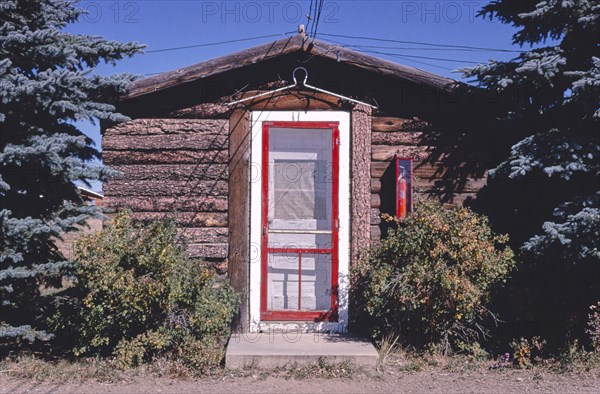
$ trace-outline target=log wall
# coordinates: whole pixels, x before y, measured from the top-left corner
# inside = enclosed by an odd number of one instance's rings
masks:
[[[215,263],[224,270],[228,253],[228,203],[229,185],[228,146],[229,122],[225,119],[136,119],[105,130],[103,137],[103,162],[121,173],[104,184],[105,205],[112,209],[130,208],[133,212],[133,218],[141,220],[154,220],[173,214],[178,226],[179,235],[187,242],[189,254],[194,257],[202,257]]]
[[[177,223],[180,235],[188,242],[190,255],[217,262],[224,272],[232,252],[229,238],[244,240],[241,235],[232,238],[229,212],[229,198],[232,182],[230,175],[232,159],[240,155],[239,163],[247,157],[243,150],[235,154],[228,151],[230,127],[228,119],[162,119],[136,119],[105,130],[103,140],[103,159],[105,164],[121,173],[104,184],[105,205],[111,209],[131,208],[135,219],[152,220],[173,214]],[[465,157],[454,148],[440,147],[431,136],[437,134],[431,124],[421,120],[392,117],[367,117],[364,123],[371,128],[370,143],[370,162],[366,162],[370,172],[370,198],[364,199],[370,210],[357,228],[356,207],[353,208],[353,238],[359,238],[360,229],[370,226],[371,243],[377,243],[387,230],[386,223],[381,221],[381,214],[394,214],[395,195],[392,163],[395,155],[414,158],[414,174],[413,186],[415,199],[434,196],[449,205],[461,204],[473,197],[486,183],[485,173],[470,170],[469,157]],[[354,252],[365,246],[353,244]],[[352,152],[354,166],[357,162],[356,152]],[[246,230],[243,219],[238,230]],[[360,123],[355,116],[353,123]]]
[[[476,194],[487,182],[487,176],[480,163],[481,159],[474,159],[447,141],[456,141],[451,138],[434,138],[439,134],[431,124],[421,120],[392,117],[372,117],[371,168],[371,212],[370,219],[372,244],[376,244],[386,232],[387,226],[381,218],[382,214],[395,214],[395,177],[393,162],[396,155],[406,158],[413,158],[413,200],[423,198],[436,198],[449,206],[463,204],[467,199],[475,198]]]

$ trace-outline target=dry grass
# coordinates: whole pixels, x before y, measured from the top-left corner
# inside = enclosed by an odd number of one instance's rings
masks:
[[[411,349],[403,348],[398,344],[394,336],[383,338],[378,347],[380,356],[378,368],[379,373],[396,371],[414,373],[429,370],[442,371],[452,373],[482,372],[492,370],[501,371],[521,369],[510,361],[506,363],[481,355],[477,356],[460,354],[445,356],[438,353],[418,352]],[[575,343],[558,355],[541,359],[537,358],[532,360],[530,368],[540,374],[556,374],[567,373],[600,375],[600,353],[586,351]]]
[[[64,360],[53,361],[43,360],[30,355],[6,359],[0,362],[0,376],[37,381],[44,381],[60,383],[73,382],[95,381],[105,383],[126,382],[136,377],[145,376],[183,380],[199,377],[196,373],[184,364],[164,359],[157,359],[140,367],[123,370],[115,360],[84,359],[73,362]],[[339,363],[330,362],[321,358],[318,363],[306,365],[291,364],[284,367],[266,370],[251,366],[242,369],[232,370],[221,368],[211,371],[202,376],[215,378],[236,377],[252,377],[262,379],[272,377],[299,380],[318,378],[328,379],[337,378],[345,378],[350,379],[360,376],[367,376],[366,371],[361,367],[347,361]]]
[[[391,358],[397,355],[400,348],[398,342],[400,337],[394,334],[390,334],[383,337],[378,344],[378,351],[379,357],[377,367],[378,372],[382,372],[388,364]]]
[[[138,367],[124,370],[114,359],[100,359],[88,358],[75,361],[61,360],[51,361],[41,359],[31,355],[4,359],[0,363],[0,377],[5,376],[15,378],[38,381],[49,381],[57,383],[95,381],[105,383],[110,383],[127,381],[140,376],[163,377],[183,380],[193,378],[197,374],[182,363],[161,358],[155,360],[151,363]],[[221,374],[221,369],[216,371]]]
[[[515,372],[520,369],[508,363],[499,368],[495,360],[484,360],[464,355],[443,356],[438,354],[421,353],[401,348],[393,339],[382,346],[378,374],[349,362],[333,363],[321,358],[317,364],[305,365],[292,364],[285,367],[267,370],[260,369],[253,365],[238,370],[216,369],[202,376],[219,379],[251,377],[260,380],[271,378],[282,378],[286,380],[327,379],[386,379],[386,375],[411,374],[426,371],[465,374],[508,373]],[[51,361],[43,360],[29,355],[10,358],[0,361],[0,377],[60,383],[94,381],[106,383],[127,382],[137,377],[168,378],[181,381],[199,377],[196,373],[183,364],[163,359],[158,359],[141,367],[126,370],[120,369],[114,360],[86,359],[73,362],[64,360]],[[536,361],[530,369],[536,380],[546,376],[566,373],[600,378],[600,355],[579,350],[572,350],[563,356]]]
[[[294,365],[281,369],[278,376],[282,376],[288,379],[300,380],[318,378],[328,379],[337,378],[343,378],[350,379],[364,375],[366,371],[362,367],[358,366],[351,362],[346,361],[338,363],[331,363],[322,358],[316,364],[304,365]]]
[[[15,358],[5,359],[0,362],[0,376],[8,376],[30,380],[63,382],[77,380],[94,380],[102,382],[114,382],[123,380],[127,377],[116,366],[114,362],[106,360],[87,359],[74,362],[65,360],[51,361],[42,360],[34,356],[29,355],[27,356],[20,356]]]
[[[269,377],[278,378],[283,378],[287,380],[301,380],[318,378],[323,379],[332,379],[336,378],[351,379],[363,376],[370,376],[367,370],[360,366],[348,361],[338,362],[329,362],[324,358],[320,358],[317,363],[303,365],[295,363],[289,364],[284,367],[280,367],[266,370],[260,368],[255,365],[249,365],[241,369],[229,370],[222,370],[222,375],[229,377],[251,377],[263,380]]]

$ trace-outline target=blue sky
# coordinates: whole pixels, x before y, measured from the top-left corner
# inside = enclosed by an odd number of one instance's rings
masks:
[[[89,12],[79,22],[69,26],[67,30],[74,33],[100,35],[110,39],[122,41],[135,41],[148,45],[147,51],[271,35],[277,36],[233,43],[144,54],[119,62],[115,67],[104,65],[95,70],[99,74],[122,72],[144,75],[159,73],[206,60],[281,38],[297,30],[299,24],[306,24],[311,1],[274,1],[134,0],[94,0],[80,2],[80,6]],[[514,29],[495,21],[485,20],[475,15],[488,0],[419,0],[331,1],[325,0],[317,32],[317,39],[331,40],[348,45],[365,46],[351,49],[381,53],[372,55],[457,79],[462,79],[454,70],[491,59],[508,60],[517,54],[512,52],[459,50],[446,45],[507,49],[520,49],[510,45]],[[441,46],[401,43],[333,37],[328,34],[419,42]],[[98,126],[82,125],[83,129],[100,145],[100,136]],[[93,185],[97,191],[100,185]]]

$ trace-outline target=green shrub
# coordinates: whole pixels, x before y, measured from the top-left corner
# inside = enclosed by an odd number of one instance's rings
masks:
[[[198,369],[205,370],[219,363],[222,358],[224,341],[229,333],[231,319],[238,308],[238,296],[226,282],[218,281],[213,269],[203,266],[200,262],[187,258],[177,238],[175,224],[169,220],[143,224],[131,223],[129,212],[122,212],[116,216],[113,223],[100,232],[79,238],[75,246],[75,258],[79,263],[74,284],[82,300],[77,316],[67,318],[75,326],[77,335],[74,353],[78,355],[116,356],[122,367],[136,366],[159,355],[189,361],[189,365]],[[192,348],[196,350],[194,357],[188,355]]]
[[[393,332],[400,334],[405,344],[426,346],[445,353],[452,349],[467,350],[485,333],[482,323],[485,317],[493,316],[486,307],[492,286],[504,280],[515,265],[513,252],[506,244],[508,240],[507,236],[498,236],[491,231],[486,218],[461,207],[447,209],[437,202],[423,201],[418,204],[416,211],[397,223],[397,228],[391,230],[381,246],[371,250],[369,256],[354,269],[354,288],[361,324],[368,323],[374,336]]]

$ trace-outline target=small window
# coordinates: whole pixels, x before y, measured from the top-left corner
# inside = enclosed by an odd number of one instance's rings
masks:
[[[413,197],[412,190],[413,168],[411,158],[402,158],[396,157],[395,161],[396,199],[396,218],[404,218],[408,213],[412,211]]]

